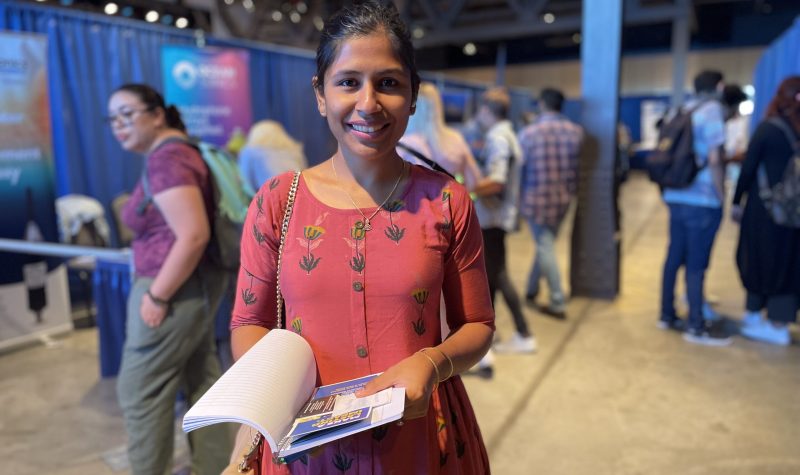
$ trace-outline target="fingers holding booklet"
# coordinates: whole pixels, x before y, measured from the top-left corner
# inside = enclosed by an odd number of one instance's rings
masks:
[[[216,423],[233,422],[250,425],[262,433],[272,452],[279,458],[307,451],[317,446],[399,419],[403,416],[406,391],[402,388],[388,388],[364,398],[356,398],[354,393],[364,387],[376,374],[315,388],[316,365],[312,349],[302,337],[288,330],[274,329],[260,340],[244,355],[189,409],[183,420],[183,430],[187,432]]]

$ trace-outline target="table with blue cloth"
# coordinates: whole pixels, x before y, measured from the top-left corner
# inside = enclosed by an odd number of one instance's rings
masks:
[[[116,376],[119,370],[125,337],[127,301],[132,284],[132,277],[131,268],[129,263],[114,262],[97,259],[93,279],[93,288],[95,300],[98,331],[100,360],[100,373],[103,378]]]

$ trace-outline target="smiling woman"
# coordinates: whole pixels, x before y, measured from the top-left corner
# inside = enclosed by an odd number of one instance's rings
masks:
[[[286,312],[286,325],[307,339],[316,356],[319,383],[327,384],[383,372],[365,388],[364,396],[391,386],[406,388],[404,422],[340,440],[287,465],[278,465],[262,450],[260,473],[325,473],[354,466],[371,473],[488,473],[488,458],[474,414],[458,374],[474,365],[488,349],[494,329],[494,315],[488,293],[479,225],[467,191],[448,176],[404,162],[394,150],[414,110],[419,81],[408,31],[393,6],[370,1],[342,10],[327,21],[317,53],[317,71],[312,83],[319,110],[339,144],[336,153],[323,163],[301,172],[290,223],[281,236],[281,224],[293,175],[283,174],[261,188],[248,214],[243,239],[238,294],[252,297],[237,300],[232,319],[232,342],[237,359],[274,326],[278,248],[283,240],[280,281]],[[450,335],[443,343],[438,305],[444,298]]]

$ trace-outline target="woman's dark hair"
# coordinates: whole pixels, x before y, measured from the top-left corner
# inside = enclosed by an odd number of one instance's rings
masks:
[[[165,102],[161,94],[149,85],[132,83],[130,84],[125,84],[115,89],[114,93],[124,91],[136,95],[148,110],[155,110],[159,108],[164,110],[166,123],[168,127],[179,130],[185,133],[186,128],[179,111],[174,105],[166,106]]]
[[[800,76],[790,76],[783,80],[779,86],[775,95],[767,107],[765,114],[765,118],[776,117],[780,117],[790,122],[796,132],[800,132],[800,103],[796,97],[800,92]]]
[[[337,56],[342,42],[350,38],[366,36],[379,31],[385,32],[393,45],[393,49],[409,72],[411,77],[412,93],[412,100],[416,100],[419,88],[420,79],[416,65],[413,46],[409,32],[393,3],[383,4],[373,0],[367,0],[348,7],[344,7],[327,20],[323,29],[316,55],[317,70],[315,87],[323,89],[325,74]]]

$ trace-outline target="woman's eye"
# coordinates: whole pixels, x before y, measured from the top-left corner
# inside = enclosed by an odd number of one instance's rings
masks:
[[[394,79],[390,78],[386,78],[382,80],[381,81],[381,86],[384,87],[395,87],[398,85],[398,81]]]
[[[344,79],[339,82],[340,87],[341,86],[346,87],[354,87],[358,84],[355,80],[351,79]]]

